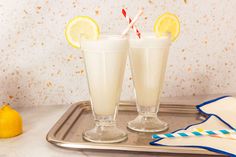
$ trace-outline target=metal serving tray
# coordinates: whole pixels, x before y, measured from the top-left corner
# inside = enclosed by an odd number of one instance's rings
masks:
[[[189,155],[193,154],[198,155],[202,154],[206,155],[215,156],[219,154],[202,149],[194,148],[172,147],[156,146],[152,146],[148,143],[153,140],[151,138],[151,133],[138,133],[127,129],[127,122],[137,116],[136,107],[134,102],[121,102],[119,108],[117,119],[117,123],[118,127],[123,129],[127,131],[128,135],[128,140],[120,143],[110,144],[102,144],[92,143],[84,140],[82,136],[82,132],[88,129],[93,127],[93,118],[89,101],[83,101],[72,105],[64,114],[52,128],[49,132],[47,136],[47,141],[57,146],[62,147],[67,149],[90,150],[110,150],[125,151],[146,152],[165,153],[174,155],[178,155],[182,154]],[[169,130],[162,133],[173,131],[178,129],[183,128],[191,124],[200,122],[204,117],[198,113],[194,105],[170,104],[161,104],[158,115],[159,115],[159,118],[169,123]]]

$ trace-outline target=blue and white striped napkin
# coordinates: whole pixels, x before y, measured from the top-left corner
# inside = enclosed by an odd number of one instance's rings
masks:
[[[222,96],[224,97],[216,98],[216,99],[205,102],[197,106],[197,108],[201,113],[206,114],[210,117],[200,123],[196,124],[193,124],[183,129],[181,129],[175,132],[185,132],[193,131],[197,128],[202,128],[205,130],[210,130],[231,129],[235,129],[236,127],[236,98],[228,96]],[[204,136],[202,137],[193,137],[183,138],[163,139],[159,139],[154,141],[149,144],[153,145],[164,146],[186,147],[186,149],[189,147],[193,147],[200,148],[219,153],[229,156],[233,156],[236,157],[236,140],[229,139],[225,138],[219,138],[208,136]]]

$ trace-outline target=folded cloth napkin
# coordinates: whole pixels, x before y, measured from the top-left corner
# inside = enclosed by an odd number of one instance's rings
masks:
[[[199,105],[197,105],[197,109],[202,113],[208,115],[208,118],[202,122],[197,124],[193,124],[183,129],[181,129],[174,132],[187,132],[192,131],[197,128],[201,128],[205,130],[211,130],[232,129],[236,129],[236,98],[228,96],[222,96],[224,97],[216,98],[216,99],[205,102]],[[154,141],[149,144],[153,145],[164,146],[187,147],[194,147],[206,149],[210,151],[211,151],[223,154],[228,156],[232,156],[236,157],[236,140],[234,140],[226,138],[220,138],[208,136],[204,136],[200,137],[188,137],[167,139],[159,139]]]

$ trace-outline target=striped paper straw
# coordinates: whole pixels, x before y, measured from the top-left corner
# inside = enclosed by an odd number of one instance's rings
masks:
[[[206,130],[199,132],[200,131],[186,132],[173,133],[161,134],[153,134],[152,137],[153,139],[168,138],[186,137],[192,137],[196,136],[194,137],[204,136],[221,135],[231,134],[232,133],[236,133],[236,129],[233,129],[229,130],[216,130],[212,131],[210,130]]]
[[[229,139],[236,140],[236,134],[224,134],[222,135],[211,135],[212,137],[223,138]],[[205,130],[201,128],[195,128],[197,129],[193,129],[200,132],[204,131],[208,131],[210,130]]]
[[[134,26],[134,25],[138,19],[143,13],[143,10],[140,10],[134,18],[129,24],[126,28],[122,33],[122,36],[125,36],[128,32],[130,28]]]
[[[122,13],[123,15],[126,19],[129,24],[130,22],[131,24],[132,20],[127,14],[125,10],[126,9],[122,9]],[[135,25],[134,25],[131,27],[132,29],[138,37],[139,38],[141,38],[141,34]]]

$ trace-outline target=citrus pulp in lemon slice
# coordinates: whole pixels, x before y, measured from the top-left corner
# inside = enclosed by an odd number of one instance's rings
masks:
[[[97,40],[99,36],[100,33],[98,25],[95,20],[87,16],[77,16],[75,17],[69,21],[66,27],[65,34],[66,38],[70,45],[76,48],[80,48],[80,42],[81,38],[89,40]]]
[[[177,16],[171,13],[168,13],[168,12],[164,14],[159,17],[158,18],[155,23],[154,26],[154,31],[158,36],[162,36],[163,34],[170,33],[171,37],[171,40],[174,41],[175,41],[178,36],[180,32],[180,24],[179,20]]]

